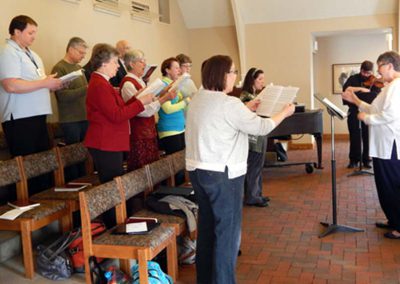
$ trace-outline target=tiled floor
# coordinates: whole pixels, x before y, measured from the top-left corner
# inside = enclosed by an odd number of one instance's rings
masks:
[[[365,229],[360,233],[336,233],[320,239],[319,234],[324,230],[319,221],[332,221],[331,197],[330,142],[325,140],[323,152],[323,170],[316,170],[311,174],[306,174],[303,166],[296,166],[281,168],[269,168],[264,171],[265,178],[264,193],[272,198],[270,206],[265,208],[245,207],[243,213],[242,255],[238,260],[237,275],[238,283],[348,283],[400,283],[400,241],[382,238],[385,230],[375,228],[374,223],[384,217],[380,209],[372,176],[346,177],[352,170],[346,169],[347,162],[348,144],[340,141],[336,143],[338,207],[338,223]],[[0,283],[52,283],[38,276],[32,282],[21,278],[22,268],[18,268],[19,262],[14,261],[0,266]],[[316,155],[314,150],[289,151],[289,161],[316,161]],[[179,283],[195,283],[195,270],[193,266],[180,268]],[[71,280],[62,283],[83,283],[82,277],[76,276]]]
[[[384,220],[384,216],[380,208],[375,188],[373,176],[346,177],[352,170],[346,169],[347,163],[348,143],[341,141],[336,143],[338,223],[364,229],[362,233],[336,233],[320,239],[319,234],[324,230],[319,221],[332,222],[331,189],[331,160],[330,141],[324,141],[323,158],[324,170],[316,170],[311,174],[306,174],[303,166],[296,166],[281,168],[269,168],[264,171],[264,194],[271,197],[270,207],[265,208],[245,207],[243,212],[242,255],[238,259],[237,275],[238,283],[358,283],[400,283],[400,241],[382,238],[385,230],[375,228],[374,223],[378,220]],[[316,161],[315,151],[303,151],[289,151],[289,161]],[[180,271],[182,283],[195,283],[194,268],[185,268]]]

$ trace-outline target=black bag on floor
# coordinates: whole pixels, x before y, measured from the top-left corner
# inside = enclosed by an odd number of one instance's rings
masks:
[[[73,272],[72,263],[70,257],[67,252],[68,245],[80,234],[73,235],[71,231],[68,234],[64,235],[55,241],[47,247],[43,245],[38,245],[37,250],[36,265],[37,263],[37,272],[44,277],[53,280],[62,280],[70,278]]]

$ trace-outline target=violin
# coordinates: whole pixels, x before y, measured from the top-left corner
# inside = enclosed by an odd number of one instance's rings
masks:
[[[384,87],[384,83],[383,78],[378,78],[373,75],[370,75],[367,80],[363,82],[363,86],[371,89],[373,87],[379,88],[383,88]]]

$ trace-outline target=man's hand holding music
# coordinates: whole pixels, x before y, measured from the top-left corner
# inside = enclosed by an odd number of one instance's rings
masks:
[[[44,85],[49,89],[52,91],[55,91],[60,89],[63,88],[63,83],[61,79],[55,78],[57,75],[57,73],[49,75],[47,77],[43,79],[44,81]]]

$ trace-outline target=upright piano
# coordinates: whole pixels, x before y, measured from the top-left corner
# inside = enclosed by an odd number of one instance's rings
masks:
[[[291,116],[283,120],[273,131],[268,134],[268,138],[272,138],[281,136],[285,136],[295,134],[310,134],[314,136],[316,140],[317,146],[317,151],[318,161],[316,165],[316,169],[322,169],[322,144],[323,122],[323,110],[319,109],[315,110],[305,110],[305,112],[301,112],[295,113]],[[290,163],[286,163],[286,165],[290,165]]]

